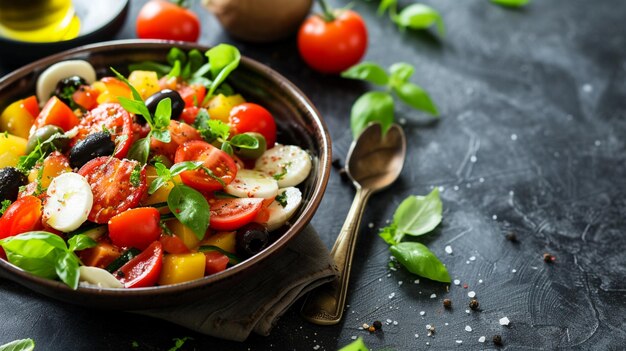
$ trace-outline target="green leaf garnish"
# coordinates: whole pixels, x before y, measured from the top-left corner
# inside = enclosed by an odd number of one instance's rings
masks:
[[[1,345],[0,346],[0,351],[33,351],[35,346],[35,344],[33,340],[29,338],[30,339],[25,339],[15,340],[11,342]]]
[[[210,207],[204,196],[196,190],[185,185],[177,184],[172,189],[168,197],[168,206],[174,215],[181,223],[190,228],[199,240],[203,239],[209,224],[210,212]]]
[[[492,3],[509,7],[521,7],[526,5],[531,1],[529,0],[491,0]]]
[[[361,132],[372,122],[381,124],[383,132],[386,132],[393,123],[394,119],[394,102],[392,96],[387,92],[374,91],[366,93],[359,97],[352,107],[350,120],[353,137],[356,139]]]
[[[436,256],[423,244],[416,242],[403,242],[391,246],[390,250],[393,256],[410,272],[423,277],[433,280],[448,283],[451,281],[449,274],[446,268]]]

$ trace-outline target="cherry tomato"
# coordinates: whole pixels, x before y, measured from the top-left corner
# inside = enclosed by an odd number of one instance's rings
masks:
[[[203,161],[203,166],[211,170],[214,175],[222,180],[223,183],[227,185],[236,177],[237,167],[234,160],[225,152],[204,141],[188,141],[178,148],[175,155],[175,163],[179,163],[185,161]],[[183,171],[180,176],[183,183],[200,191],[213,191],[223,189],[223,185],[218,181],[209,175],[203,170]]]
[[[178,92],[185,103],[185,107],[197,106],[201,104],[204,99],[206,95],[206,89],[203,85],[199,84],[191,84],[193,85],[183,86],[177,89]]]
[[[126,156],[133,141],[133,130],[132,119],[129,113],[118,103],[106,103],[98,106],[85,114],[78,126],[78,134],[72,139],[72,144],[76,144],[79,141],[84,139],[90,134],[106,130],[110,133],[112,139],[116,144],[116,148],[115,157],[122,158]]]
[[[168,1],[162,0],[153,0],[146,3],[139,12],[136,23],[136,28],[137,36],[142,39],[161,39],[194,42],[198,40],[200,33],[200,21],[195,13],[185,8]]]
[[[42,227],[41,219],[42,215],[42,203],[40,199],[34,196],[25,196],[18,199],[10,205],[0,219],[0,239],[2,239],[23,233],[43,228]]]
[[[161,244],[159,241],[155,241],[138,255],[125,264],[117,271],[113,273],[121,283],[127,288],[136,288],[154,286],[158,279],[161,271],[163,258],[163,249]]]
[[[338,10],[333,12],[333,20],[326,20],[320,15],[314,15],[305,20],[300,28],[298,35],[298,48],[301,56],[308,65],[319,72],[336,74],[345,70],[358,62],[364,56],[368,43],[368,36],[365,22],[358,13],[350,10]]]
[[[98,103],[97,100],[98,95],[99,92],[88,85],[81,85],[72,95],[72,100],[86,110],[90,110],[96,107]]]
[[[193,124],[195,121],[199,111],[201,109],[195,106],[191,106],[183,109],[183,112],[181,113],[181,117],[180,117],[182,121],[188,124]]]
[[[153,242],[159,239],[161,234],[160,219],[160,213],[156,208],[150,207],[141,207],[128,210],[118,214],[110,219],[108,222],[109,237],[114,245],[121,247],[132,247],[143,250],[149,246]]]
[[[261,134],[265,137],[268,149],[274,146],[276,139],[276,124],[274,118],[268,110],[258,104],[252,103],[242,103],[232,108],[230,112],[229,123],[235,134],[239,134],[247,132],[256,132]]]
[[[161,243],[165,252],[172,254],[182,254],[189,253],[190,251],[185,244],[183,240],[179,237],[175,235],[170,235],[162,234],[159,240]]]
[[[24,109],[28,111],[31,116],[34,117],[38,116],[40,112],[39,103],[38,105],[37,97],[33,95],[29,97],[22,100],[22,105],[21,105]]]
[[[174,159],[176,153],[179,146],[190,140],[202,140],[200,133],[193,127],[187,124],[172,120],[168,128],[171,138],[171,143],[164,143],[154,138],[151,139],[151,151],[158,154],[161,154],[167,157],[171,160]]]
[[[101,224],[107,223],[112,217],[129,209],[136,206],[145,193],[147,188],[145,167],[141,168],[138,179],[134,185],[131,181],[131,176],[136,166],[140,166],[138,162],[131,160],[113,158],[104,156],[93,159],[80,168],[78,173],[86,178],[92,189],[93,197],[93,205],[90,213],[88,219],[93,222]]]
[[[262,208],[264,199],[260,198],[234,198],[230,199],[213,199],[209,200],[211,216],[210,217],[210,228],[221,231],[229,231],[238,229],[244,225],[253,221]]]
[[[222,253],[218,251],[209,251],[204,253],[206,257],[206,261],[205,274],[208,275],[217,273],[226,269],[229,261],[228,257]]]
[[[48,101],[35,120],[32,128],[31,129],[31,133],[45,125],[54,125],[60,127],[63,131],[67,131],[78,125],[80,121],[78,118],[68,106],[55,96],[53,96]]]

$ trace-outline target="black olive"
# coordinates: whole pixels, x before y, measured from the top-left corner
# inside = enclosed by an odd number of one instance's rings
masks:
[[[76,76],[71,76],[58,81],[54,94],[56,96],[70,107],[74,107],[75,104],[72,98],[72,94],[82,85],[87,85],[87,82],[82,77]]]
[[[20,186],[27,184],[28,180],[26,176],[15,168],[11,167],[5,167],[0,170],[0,201],[9,200],[14,202],[17,198]]]
[[[172,90],[168,89],[164,89],[152,95],[146,99],[145,103],[150,113],[154,115],[158,104],[162,100],[169,97],[171,100],[171,118],[174,119],[178,118],[181,114],[185,106],[185,102],[177,91]]]
[[[38,143],[43,143],[51,137],[56,134],[64,134],[63,130],[59,127],[52,125],[46,125],[36,130],[34,134],[29,138],[26,148],[26,153],[28,154],[34,150]],[[69,138],[63,137],[58,137],[53,140],[52,144],[54,145],[55,149],[63,153],[69,149]],[[50,151],[48,147],[43,149],[44,152]]]
[[[236,237],[236,242],[237,252],[241,255],[247,257],[253,256],[261,251],[269,245],[269,234],[266,227],[257,223],[249,223],[237,230]]]
[[[77,143],[70,151],[69,159],[71,168],[79,168],[91,160],[101,156],[108,156],[112,155],[115,149],[115,144],[111,139],[109,132],[102,131],[88,135],[85,139]]]

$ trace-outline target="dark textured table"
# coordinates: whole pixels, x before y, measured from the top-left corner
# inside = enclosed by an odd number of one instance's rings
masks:
[[[173,338],[192,337],[183,348],[191,350],[335,350],[360,335],[373,350],[460,349],[493,349],[492,335],[501,334],[505,349],[572,349],[623,350],[626,346],[626,120],[626,10],[621,1],[535,1],[525,9],[511,11],[482,0],[423,1],[436,7],[443,15],[449,33],[442,42],[425,33],[399,32],[388,19],[376,17],[376,2],[355,1],[355,7],[366,19],[371,40],[366,58],[386,66],[403,60],[417,67],[412,81],[428,90],[441,109],[441,119],[437,121],[398,105],[396,118],[403,121],[409,140],[408,158],[399,181],[388,190],[373,197],[364,216],[344,321],[340,325],[327,327],[312,325],[299,318],[297,305],[283,317],[269,337],[252,336],[243,344],[205,337],[165,322],[131,314],[90,310],[49,300],[8,281],[0,281],[0,342],[29,337],[35,339],[39,350],[130,350],[134,341],[144,350],[163,350],[174,346]],[[318,75],[305,66],[297,54],[294,38],[270,45],[253,45],[239,42],[226,35],[211,14],[196,6],[203,19],[201,44],[235,43],[245,55],[270,65],[298,85],[315,103],[328,124],[334,144],[335,157],[343,159],[351,140],[348,118],[352,102],[369,87],[363,83]],[[460,285],[434,283],[388,267],[389,251],[376,232],[392,215],[397,204],[410,194],[424,194],[439,186],[444,206],[444,222],[432,233],[420,239],[441,258]],[[327,244],[332,245],[350,205],[354,191],[334,170],[323,202],[313,222]],[[143,1],[132,1],[129,19],[118,38],[134,37],[134,17]],[[361,324],[383,320],[383,333],[370,334],[361,329]],[[475,291],[481,310],[468,312],[469,291]],[[557,256],[551,265],[542,260],[544,252]],[[451,298],[453,309],[444,310],[442,299]],[[427,323],[437,328],[433,337],[426,336]],[[508,242],[504,236],[515,232],[519,242]],[[503,316],[512,321],[507,328],[498,323]],[[480,336],[488,337],[485,343],[478,342]],[[450,244],[453,254],[443,251]]]

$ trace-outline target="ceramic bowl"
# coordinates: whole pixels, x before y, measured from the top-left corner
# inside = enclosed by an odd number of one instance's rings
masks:
[[[303,203],[292,219],[289,227],[284,227],[276,233],[278,237],[268,248],[251,258],[222,272],[190,282],[173,285],[133,289],[101,289],[80,287],[75,291],[60,282],[36,277],[0,259],[0,275],[47,296],[79,305],[102,308],[123,309],[145,309],[178,304],[204,297],[216,285],[230,286],[234,284],[245,284],[246,274],[253,274],[256,265],[270,256],[279,254],[284,247],[308,225],[321,201],[330,174],[331,146],[330,138],[325,124],[313,105],[301,91],[280,74],[266,66],[243,56],[239,67],[230,75],[228,82],[249,101],[260,103],[274,115],[278,128],[278,141],[285,144],[296,144],[309,151],[313,157],[314,164],[310,177],[300,186],[303,193]],[[89,61],[96,69],[99,76],[112,75],[108,67],[113,67],[126,74],[128,64],[148,60],[164,62],[170,48],[176,46],[184,50],[196,48],[204,52],[209,48],[190,44],[160,41],[127,40],[101,43],[77,48],[45,58],[21,68],[0,79],[0,111],[14,100],[34,94],[37,77],[49,66],[57,62],[70,59],[81,59]]]

